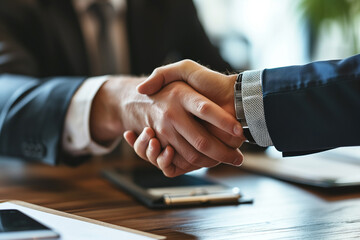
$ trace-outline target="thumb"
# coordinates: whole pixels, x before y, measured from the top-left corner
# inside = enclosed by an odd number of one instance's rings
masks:
[[[153,71],[153,72],[146,80],[137,86],[137,91],[141,94],[151,95],[156,93],[161,90],[161,88],[165,86],[165,80],[163,74],[157,72],[159,71],[157,69]]]
[[[157,68],[152,73],[146,80],[137,86],[137,91],[142,94],[146,94],[149,95],[154,94],[160,90],[165,86],[170,83],[176,81],[183,81],[188,82],[189,75],[197,70],[201,69],[202,67],[201,65],[193,61],[189,60],[185,60],[178,62]]]

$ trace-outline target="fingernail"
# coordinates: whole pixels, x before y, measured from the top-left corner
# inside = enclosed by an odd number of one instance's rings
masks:
[[[242,134],[242,127],[239,125],[235,125],[234,130],[235,135],[237,136],[241,136]]]
[[[150,140],[148,148],[150,152],[151,151],[153,150],[152,141]]]

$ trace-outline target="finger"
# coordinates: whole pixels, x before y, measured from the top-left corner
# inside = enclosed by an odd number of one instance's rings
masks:
[[[164,150],[160,153],[156,160],[156,162],[158,166],[163,172],[166,176],[174,176],[170,173],[174,173],[176,167],[172,164],[172,160],[174,156],[174,149],[170,146],[166,146]]]
[[[123,135],[124,137],[124,138],[128,144],[132,147],[133,147],[136,140],[137,138],[137,134],[136,136],[135,132],[131,131],[125,131]]]
[[[199,64],[190,60],[185,60],[178,62],[157,68],[153,72],[145,81],[137,86],[138,93],[150,95],[155,93],[161,89],[164,86],[174,81],[182,80],[187,81],[190,74],[195,71],[204,68]]]
[[[176,151],[181,157],[182,158],[178,157],[173,159],[173,164],[179,168],[184,170],[187,172],[189,172],[202,167],[212,167],[218,164],[218,161],[215,160],[205,155],[200,152],[189,143],[184,137],[177,133],[174,137],[171,138],[170,142]]]
[[[179,154],[177,153],[175,153],[175,155],[173,159],[172,158],[172,163],[176,168],[173,174],[178,175],[184,174],[198,169],[202,168],[202,166],[198,166],[193,164],[191,164]],[[214,162],[213,164],[206,166],[210,168],[219,164],[219,162]]]
[[[201,119],[234,136],[241,137],[243,134],[242,126],[232,115],[210,100],[202,95],[197,93],[193,91],[189,91],[184,93],[184,96],[180,100],[184,108],[195,116]]]
[[[161,145],[158,139],[154,138],[152,138],[151,140],[150,138],[149,144],[146,150],[146,156],[149,161],[154,165],[158,167],[157,160],[161,152]]]
[[[136,140],[134,144],[134,149],[138,156],[145,160],[148,160],[146,154],[146,150],[149,144],[150,139],[155,137],[155,133],[151,128],[147,127],[145,127],[142,132]]]
[[[240,148],[243,143],[244,143],[245,139],[245,137],[244,136],[238,137],[233,136],[220,129],[209,123],[204,121],[200,121],[200,124],[204,126],[208,132],[216,137],[222,142],[228,146],[232,148]]]
[[[206,130],[201,124],[194,119],[190,117],[179,120],[172,121],[174,127],[181,136],[191,145],[199,152],[208,157],[217,161],[234,165],[239,165],[242,163],[243,157],[241,153],[235,149],[229,147],[208,132]]]
[[[163,172],[165,176],[170,177],[175,177],[197,169],[199,169],[199,167],[194,167],[190,169],[186,170],[180,168],[176,166],[173,162],[176,161],[185,161],[180,155],[175,153],[173,148],[169,146],[167,146],[164,151],[160,154],[157,160],[158,165],[159,167]]]
[[[170,143],[175,150],[177,154],[175,155],[180,155],[181,157],[174,158],[173,163],[175,166],[186,171],[187,172],[191,171],[200,167],[210,167],[217,166],[218,162],[206,156],[198,151],[192,146],[189,143],[189,142],[174,129],[166,128],[161,128],[163,129],[156,130],[158,139],[162,140],[163,145]],[[186,115],[185,111],[184,113],[178,115],[181,116]],[[168,142],[163,140],[161,139],[168,139]],[[169,124],[170,122],[173,120],[169,120]]]

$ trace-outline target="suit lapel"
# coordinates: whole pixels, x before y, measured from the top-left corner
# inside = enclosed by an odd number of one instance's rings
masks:
[[[88,57],[85,44],[84,39],[78,19],[75,11],[72,5],[71,0],[51,0],[51,3],[47,2],[48,6],[49,16],[52,20],[54,28],[53,30],[57,40],[60,42],[61,50],[65,56],[69,66],[71,74],[76,75],[89,75],[89,66]]]

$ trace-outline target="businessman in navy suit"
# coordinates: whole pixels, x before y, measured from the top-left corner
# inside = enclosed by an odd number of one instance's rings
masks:
[[[177,80],[182,80],[213,101],[217,103],[237,118],[243,127],[244,138],[263,146],[274,146],[286,156],[306,154],[344,146],[360,146],[360,54],[342,60],[326,61],[321,61],[299,66],[292,66],[254,71],[246,71],[242,73],[227,76],[210,70],[192,61],[184,61],[158,68],[147,80],[137,88],[140,93],[152,95],[158,91],[164,86]],[[161,149],[153,132],[147,127],[138,138],[133,132],[129,131],[125,134],[127,140],[141,157],[150,161],[161,168],[168,176],[176,170],[171,158],[179,154],[171,148]],[[205,138],[202,146],[205,150],[208,146]],[[214,115],[209,114],[208,118],[214,118]],[[146,142],[142,139],[151,139]]]

